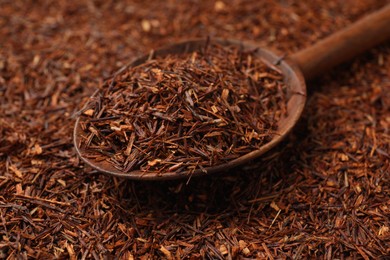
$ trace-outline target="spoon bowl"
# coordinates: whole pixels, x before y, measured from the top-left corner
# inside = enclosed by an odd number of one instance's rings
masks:
[[[306,98],[306,87],[304,78],[299,68],[292,62],[287,59],[281,59],[282,56],[275,53],[269,50],[260,48],[255,44],[233,40],[225,39],[213,39],[212,41],[224,46],[236,46],[244,50],[252,50],[256,49],[255,55],[266,63],[276,66],[282,71],[287,89],[287,109],[288,113],[280,119],[275,133],[270,141],[256,150],[223,164],[208,167],[203,170],[197,170],[191,173],[192,176],[197,176],[219,172],[241,165],[261,156],[279,143],[288,133],[299,119],[304,107]],[[175,179],[188,176],[188,172],[168,172],[160,173],[150,172],[132,171],[125,173],[117,169],[109,162],[105,160],[97,160],[92,157],[88,158],[88,151],[82,148],[81,144],[82,138],[87,137],[87,132],[83,130],[82,125],[87,120],[86,116],[81,115],[76,122],[74,130],[74,144],[77,152],[82,160],[100,172],[107,173],[119,177],[134,179],[150,180],[157,179]],[[151,58],[159,57],[163,57],[167,55],[191,53],[198,50],[202,49],[206,44],[207,39],[195,39],[174,44],[156,51],[150,55],[146,55],[135,60],[126,67],[131,67],[139,65]]]

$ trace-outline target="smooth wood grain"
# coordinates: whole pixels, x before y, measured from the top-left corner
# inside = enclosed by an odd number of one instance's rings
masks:
[[[340,31],[337,32],[312,46],[300,51],[292,56],[291,59],[295,61],[300,68],[306,80],[309,80],[326,72],[333,67],[350,59],[366,50],[371,48],[385,41],[390,39],[390,4],[383,8],[365,17],[353,24]]]

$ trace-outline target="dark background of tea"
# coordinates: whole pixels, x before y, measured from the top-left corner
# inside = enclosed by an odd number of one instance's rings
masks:
[[[0,256],[17,255],[33,258],[96,258],[109,256],[157,258],[166,257],[218,258],[251,257],[323,257],[332,258],[351,257],[376,258],[390,254],[390,175],[389,153],[390,135],[390,45],[385,44],[373,49],[309,83],[309,98],[302,120],[283,144],[261,159],[223,175],[180,181],[142,183],[114,178],[97,173],[79,160],[72,145],[73,115],[102,82],[134,57],[169,43],[195,37],[216,36],[256,41],[260,46],[267,46],[291,54],[344,27],[366,14],[390,2],[377,0],[345,1],[332,0],[298,1],[284,0],[176,1],[1,1],[0,5],[0,193]]]

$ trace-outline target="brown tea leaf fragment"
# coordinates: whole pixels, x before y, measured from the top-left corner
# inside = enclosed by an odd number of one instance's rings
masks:
[[[354,205],[355,207],[359,207],[362,203],[364,199],[364,195],[362,194],[360,194],[356,200]]]
[[[222,1],[216,1],[214,5],[214,9],[218,12],[222,11],[224,10],[226,6],[224,2]]]
[[[88,116],[93,116],[94,112],[94,110],[92,109],[88,109],[82,113],[85,115]]]
[[[277,211],[281,210],[280,209],[278,205],[273,201],[270,203],[270,207]]]
[[[338,218],[337,216],[335,222],[335,226],[336,228],[340,228],[342,227],[344,223],[344,219],[343,218],[338,216]]]
[[[148,165],[150,166],[154,166],[161,162],[163,160],[159,159],[155,159],[151,161],[148,161]]]
[[[9,168],[18,178],[22,178],[23,176],[22,172],[14,165],[10,165]]]
[[[143,30],[143,31],[148,32],[150,32],[152,28],[152,25],[150,21],[145,19],[141,21],[141,26]]]
[[[72,260],[76,260],[77,258],[77,257],[72,244],[69,244],[66,242],[65,246],[69,255],[69,259]]]
[[[239,240],[238,245],[239,243],[239,249],[242,250],[247,247],[247,243],[243,240]]]
[[[223,255],[227,255],[229,252],[226,246],[227,245],[221,244],[219,248],[220,253]]]
[[[229,89],[223,89],[221,96],[222,99],[226,101],[228,100],[229,94]]]
[[[168,260],[172,260],[173,258],[173,257],[170,251],[167,249],[162,245],[161,245],[159,249],[165,256]]]
[[[39,155],[42,154],[43,150],[41,146],[40,145],[36,143],[31,150],[31,154],[35,155]]]
[[[382,225],[378,231],[378,236],[381,237],[385,237],[390,234],[389,230],[390,232],[390,230],[389,226],[383,225]]]

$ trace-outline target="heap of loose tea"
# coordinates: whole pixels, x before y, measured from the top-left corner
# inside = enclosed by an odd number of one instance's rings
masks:
[[[84,127],[89,134],[83,141],[82,147],[100,160],[107,160],[124,173],[135,170],[160,172],[186,171],[190,172],[230,161],[259,148],[270,140],[277,126],[277,122],[286,110],[286,90],[281,73],[276,68],[267,65],[255,55],[256,50],[244,52],[237,47],[225,47],[213,43],[200,50],[191,53],[161,57],[149,60],[140,66],[129,68],[106,83],[101,95],[96,97],[84,113],[88,118]]]

